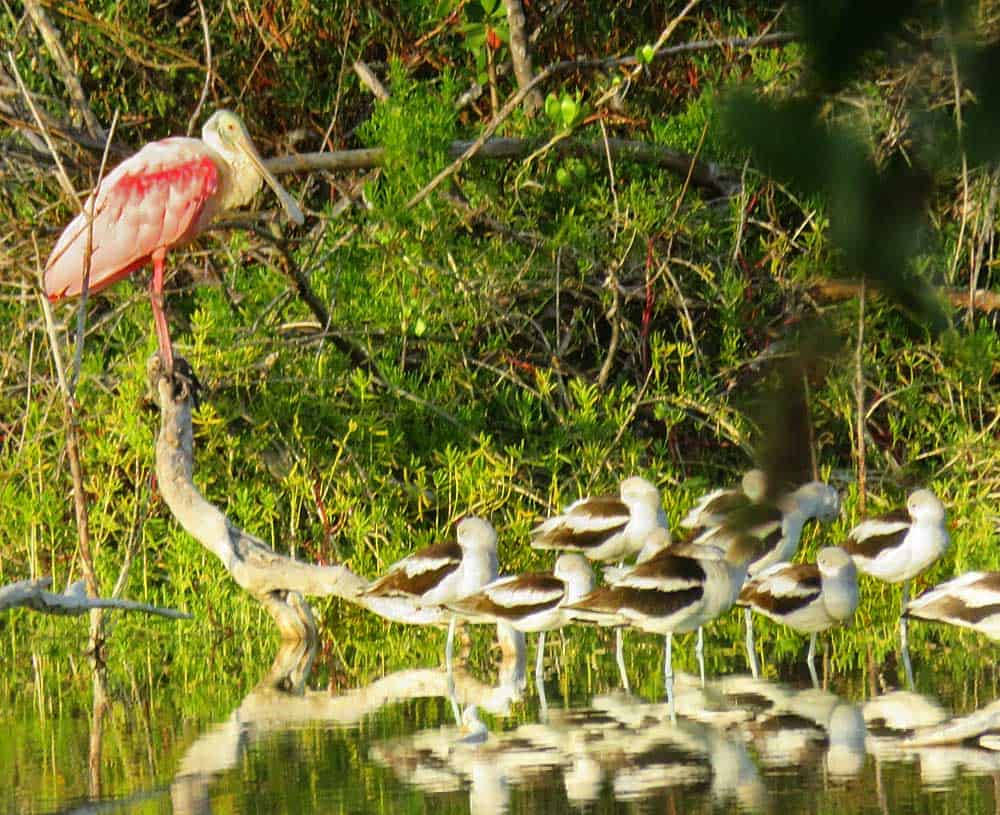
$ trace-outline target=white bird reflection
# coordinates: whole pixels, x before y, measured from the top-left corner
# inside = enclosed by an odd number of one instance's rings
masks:
[[[586,705],[555,706],[544,720],[514,724],[507,717],[512,712],[522,719],[528,710],[516,707],[524,677],[523,640],[503,658],[497,684],[487,684],[461,670],[456,674],[455,700],[462,708],[460,723],[424,729],[372,743],[360,761],[387,767],[399,782],[430,796],[468,796],[471,813],[504,813],[521,809],[526,801],[558,810],[605,808],[613,801],[629,807],[697,812],[708,807],[762,811],[770,810],[768,783],[784,785],[790,773],[820,778],[826,790],[859,777],[868,768],[867,784],[875,783],[879,803],[888,811],[886,788],[881,783],[883,761],[912,762],[924,788],[952,787],[961,774],[1000,774],[1000,701],[966,716],[951,718],[936,701],[910,692],[894,691],[860,705],[826,689],[802,689],[746,676],[727,676],[701,686],[698,677],[679,675],[675,723],[667,704],[643,701],[621,691],[592,697]],[[175,813],[207,813],[219,775],[244,763],[246,753],[264,736],[325,724],[355,726],[386,705],[418,697],[450,698],[445,670],[404,670],[336,696],[305,688],[314,652],[301,646],[282,649],[270,673],[226,720],[207,730],[181,758],[171,790]]]

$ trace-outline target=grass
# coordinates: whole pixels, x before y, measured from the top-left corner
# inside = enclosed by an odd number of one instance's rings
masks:
[[[289,150],[283,135],[297,128],[306,134],[298,149],[317,149],[328,126],[332,147],[385,146],[386,167],[363,177],[364,205],[335,211],[341,181],[321,173],[288,181],[312,215],[302,231],[276,225],[289,255],[331,314],[330,331],[371,355],[372,369],[356,366],[329,340],[289,284],[273,241],[245,230],[214,231],[169,257],[168,312],[178,351],[192,361],[206,389],[196,420],[197,482],[235,521],[280,550],[314,560],[340,558],[366,576],[447,532],[455,519],[471,511],[490,517],[501,533],[501,563],[507,572],[550,565],[526,544],[536,519],[584,494],[615,489],[620,478],[641,472],[660,484],[674,523],[701,492],[736,480],[756,449],[792,449],[800,472],[811,467],[805,437],[769,432],[768,410],[784,370],[767,355],[802,338],[825,338],[807,358],[808,418],[818,470],[845,492],[842,520],[809,536],[802,556],[841,539],[858,519],[852,349],[858,302],[814,298],[814,282],[844,272],[822,195],[778,183],[746,167],[742,193],[728,201],[708,200],[676,177],[638,163],[536,156],[530,163],[471,162],[447,188],[411,210],[404,203],[444,165],[450,140],[475,137],[489,116],[488,94],[470,109],[453,106],[478,69],[459,33],[447,28],[416,50],[406,48],[443,20],[430,4],[411,4],[391,16],[376,4],[355,15],[342,3],[327,17],[310,3],[285,0],[257,23],[238,13],[210,12],[216,75],[209,104],[239,109],[265,155]],[[113,632],[113,650],[150,635],[163,650],[190,648],[190,630],[232,658],[264,649],[269,623],[208,555],[173,523],[152,481],[155,416],[144,402],[144,361],[155,347],[141,275],[91,298],[78,400],[97,576],[109,588],[130,545],[137,551],[127,595],[192,610],[198,621],[175,630],[123,620]],[[950,313],[953,328],[932,334],[921,319],[883,299],[868,304],[864,353],[869,510],[894,508],[914,485],[931,485],[949,506],[954,547],[921,586],[972,568],[997,568],[994,507],[1000,488],[1000,448],[995,430],[997,336],[991,315]],[[72,210],[52,179],[46,158],[33,152],[0,182],[5,272],[0,287],[0,581],[50,573],[60,583],[79,575],[61,405],[31,276]],[[120,139],[132,146],[185,128],[203,79],[197,16],[177,26],[172,7],[127,3],[88,11],[72,3],[53,13],[101,122],[122,111]],[[713,53],[656,63],[636,77],[619,118],[607,118],[607,133],[694,151],[740,170],[748,154],[718,132],[724,89],[749,76],[775,96],[794,87],[803,74],[803,47]],[[666,26],[655,3],[623,18],[586,3],[573,23],[548,22],[537,42],[536,66],[567,57],[631,53]],[[435,660],[437,635],[390,627],[332,601],[318,604],[332,656],[361,678],[383,669],[385,652]],[[896,590],[865,581],[857,624],[833,635],[833,666],[848,674],[886,663],[895,648]],[[968,284],[950,259],[977,251],[981,219],[960,233],[951,215],[960,203],[954,168],[940,182],[915,264],[925,279],[957,288]],[[0,28],[28,85],[55,119],[70,119],[61,83],[32,31],[6,15]],[[873,75],[835,97],[838,120],[857,107],[867,142],[880,144],[899,120]],[[915,624],[910,633],[914,651],[945,655],[952,676],[981,664],[989,649],[970,635]],[[764,21],[755,5],[708,4],[677,36],[692,39],[756,32]],[[74,624],[15,614],[0,619],[4,653],[16,657],[34,637],[73,640]],[[765,624],[758,631],[764,650],[785,667],[801,655],[805,640]],[[357,57],[377,65],[393,96],[374,104],[346,66]],[[608,78],[580,73],[550,89],[595,104]],[[554,123],[517,114],[504,124],[503,135],[549,139]],[[98,155],[62,142],[78,187],[93,179]],[[631,657],[654,684],[659,645],[644,644]],[[713,643],[741,642],[735,615],[715,628]],[[990,175],[972,174],[973,200],[989,200]],[[992,254],[983,257],[977,285],[993,285]],[[581,138],[602,139],[600,121],[578,125]],[[725,645],[716,665],[738,664],[738,646]],[[25,146],[13,126],[3,124],[3,144]],[[243,63],[240,41],[254,44],[253,69]],[[592,633],[582,638],[581,652],[603,643]],[[74,303],[56,312],[72,328]],[[472,209],[458,208],[443,192],[460,195]],[[679,667],[690,669],[688,649],[678,648]],[[329,19],[350,20],[345,30],[330,29]],[[515,89],[503,75],[501,99]]]

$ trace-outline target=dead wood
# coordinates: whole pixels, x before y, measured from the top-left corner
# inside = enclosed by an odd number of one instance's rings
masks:
[[[842,280],[820,279],[809,284],[809,291],[815,299],[827,302],[837,302],[858,297],[863,290],[867,299],[879,295],[879,289],[870,285],[864,287],[858,282]],[[954,307],[960,309],[967,308],[971,305],[975,310],[988,313],[1000,310],[1000,293],[985,289],[978,289],[971,293],[965,289],[939,288],[936,293]]]
[[[136,601],[114,598],[87,597],[84,581],[76,581],[63,593],[55,593],[47,590],[52,584],[51,576],[37,579],[20,581],[0,587],[0,612],[19,607],[29,608],[41,613],[57,615],[81,615],[93,609],[113,609],[138,612],[174,619],[191,619],[190,614],[172,609],[159,607]]]
[[[204,498],[193,483],[194,455],[190,389],[185,382],[165,376],[157,354],[148,365],[150,387],[161,412],[161,425],[156,444],[156,471],[160,492],[175,518],[187,532],[218,557],[237,583],[262,604],[271,615],[285,640],[314,639],[318,630],[305,596],[337,596],[356,602],[367,581],[343,565],[322,566],[303,562],[276,552],[259,539],[236,527],[221,510]],[[187,364],[178,359],[174,361],[176,370]]]

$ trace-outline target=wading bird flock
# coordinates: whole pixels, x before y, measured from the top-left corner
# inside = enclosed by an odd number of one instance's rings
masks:
[[[552,571],[498,578],[497,534],[488,520],[470,517],[457,523],[457,542],[433,545],[400,561],[366,590],[361,602],[381,616],[415,624],[449,624],[446,660],[450,670],[456,621],[496,622],[539,635],[535,681],[542,683],[544,633],[572,622],[586,622],[618,629],[616,655],[623,682],[628,687],[620,633],[625,626],[665,636],[664,670],[668,696],[672,696],[671,635],[698,629],[696,653],[704,682],[702,628],[737,604],[745,607],[747,655],[753,674],[759,673],[751,618],[754,611],[811,636],[807,660],[814,683],[815,634],[851,619],[858,604],[857,571],[902,586],[901,645],[908,681],[912,683],[907,647],[907,617],[940,621],[971,628],[1000,640],[1000,573],[973,572],[956,578],[910,602],[908,582],[944,554],[949,542],[943,505],[931,491],[922,488],[910,494],[904,511],[858,523],[842,546],[821,549],[815,563],[792,564],[804,525],[810,520],[832,521],[840,511],[837,490],[817,481],[771,498],[763,472],[751,469],[738,487],[713,492],[699,500],[681,522],[686,537],[673,543],[658,489],[641,476],[622,480],[619,496],[582,498],[533,529],[532,547],[562,552]],[[301,225],[303,212],[264,166],[240,118],[225,109],[210,116],[200,139],[168,138],[147,145],[105,177],[60,236],[46,264],[43,287],[51,300],[99,291],[151,262],[153,266],[150,294],[157,338],[165,370],[172,373],[173,354],[162,302],[165,252],[192,239],[223,211],[246,204],[266,181],[290,218]],[[595,589],[589,561],[617,563],[604,571],[604,585]]]
[[[458,543],[433,545],[402,560],[368,589],[369,608],[392,618],[418,622],[413,615],[387,613],[379,604],[393,600],[438,609],[434,622],[450,621],[448,663],[455,620],[505,623],[523,632],[540,632],[535,674],[539,689],[543,678],[543,633],[575,621],[619,629],[629,627],[665,636],[664,677],[668,700],[673,700],[672,634],[698,630],[738,604],[747,610],[747,658],[755,677],[759,670],[750,621],[752,611],[811,636],[807,662],[814,684],[818,683],[814,661],[817,633],[851,620],[858,605],[858,570],[885,581],[904,583],[904,614],[899,623],[907,680],[912,683],[906,636],[906,617],[943,621],[974,628],[996,638],[1000,635],[1000,574],[970,573],[907,602],[906,584],[944,554],[949,543],[944,504],[928,489],[911,492],[905,510],[860,522],[842,545],[821,548],[814,563],[792,563],[804,525],[811,519],[830,521],[839,515],[839,496],[833,487],[814,481],[769,500],[762,471],[752,470],[736,489],[720,490],[702,498],[681,523],[689,529],[683,540],[673,542],[657,488],[641,476],[623,480],[620,495],[582,498],[533,529],[533,548],[562,551],[553,571],[497,578],[496,534],[486,520],[475,519],[479,533],[470,539],[469,517],[458,523]],[[592,561],[619,561],[604,570],[604,584],[594,589],[590,565],[581,555]],[[699,636],[697,657],[704,682],[704,664]],[[628,687],[619,645],[618,659],[623,683]],[[636,562],[626,568],[620,561],[633,555]]]

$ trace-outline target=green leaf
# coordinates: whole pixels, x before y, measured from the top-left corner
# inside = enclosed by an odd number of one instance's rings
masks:
[[[553,92],[548,94],[545,101],[545,110],[546,114],[553,122],[558,123],[561,118],[561,108],[560,101],[557,95]]]
[[[560,111],[563,124],[567,129],[572,127],[576,122],[581,112],[581,108],[579,102],[569,95],[565,95],[561,101],[560,106]]]

